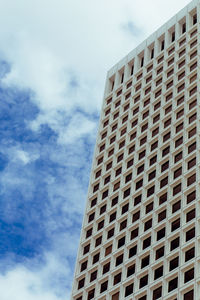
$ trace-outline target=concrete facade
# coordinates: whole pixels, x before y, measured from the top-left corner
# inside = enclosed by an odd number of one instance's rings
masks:
[[[110,70],[107,76],[104,98],[89,187],[87,204],[82,229],[71,299],[76,300],[100,299],[105,300],[150,300],[160,299],[169,300],[182,299],[187,300],[200,299],[200,172],[200,141],[199,134],[200,130],[199,67],[200,1],[194,0]]]

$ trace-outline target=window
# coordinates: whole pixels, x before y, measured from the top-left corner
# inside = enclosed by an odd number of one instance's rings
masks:
[[[118,248],[122,247],[125,243],[125,236],[123,237],[122,238],[118,240]]]
[[[173,196],[174,196],[180,192],[181,192],[181,186],[182,188],[181,183],[180,183],[174,187],[173,190]]]
[[[144,268],[149,265],[150,260],[150,256],[149,255],[145,257],[141,260],[141,268]]]
[[[128,188],[128,189],[124,191],[124,195],[123,198],[125,198],[129,196],[130,194],[130,188]]]
[[[162,286],[158,288],[153,291],[153,300],[160,299],[162,296]]]
[[[184,277],[184,283],[185,283],[193,279],[194,277],[194,268],[191,269],[185,272]]]
[[[144,164],[140,165],[137,169],[137,175],[138,175],[144,171]]]
[[[143,158],[144,156],[145,158],[146,150],[145,150],[139,153],[139,160]]]
[[[164,246],[162,246],[162,247],[156,250],[156,260],[162,257],[163,255],[164,257]]]
[[[103,228],[104,226],[104,220],[103,220],[99,222],[97,228],[97,230],[99,230]]]
[[[137,254],[137,245],[133,246],[133,247],[129,249],[129,258],[130,258],[135,255]]]
[[[116,212],[117,211],[113,212],[110,216],[109,222],[111,222],[115,220],[116,218]]]
[[[106,210],[106,204],[104,205],[100,208],[100,215],[104,213]]]
[[[163,238],[164,236],[165,238],[165,227],[163,228],[157,232],[157,241]]]
[[[107,239],[111,238],[114,234],[114,228],[113,228],[109,230],[107,234]]]
[[[175,141],[175,148],[179,147],[183,142],[183,137],[181,137]]]
[[[102,240],[102,236],[101,236],[97,238],[95,242],[95,247],[97,247],[101,244]]]
[[[160,188],[161,188],[168,184],[168,177],[163,178],[160,182]]]
[[[151,236],[147,238],[143,241],[143,250],[150,246],[151,244]]]
[[[137,228],[131,231],[131,240],[137,237],[139,232],[139,228]]]
[[[135,264],[134,264],[130,266],[129,266],[127,270],[127,277],[128,277],[134,274],[135,272]]]
[[[135,221],[139,220],[140,216],[140,211],[137,211],[137,212],[133,214],[132,221],[133,222],[137,222]]]
[[[178,219],[172,222],[171,226],[171,230],[172,232],[179,228],[180,226],[180,218],[178,218]]]
[[[81,265],[81,269],[80,270],[81,272],[85,270],[86,270],[88,261],[84,261]]]
[[[169,262],[169,271],[171,271],[178,267],[179,265],[179,257],[177,257],[173,259]]]
[[[83,279],[79,280],[78,285],[78,289],[80,289],[84,287],[85,279],[84,277]]]
[[[139,288],[142,288],[148,284],[148,275],[146,275],[140,279],[140,283]]]
[[[95,293],[95,289],[92,289],[92,290],[88,292],[88,296],[87,300],[90,300],[94,298]]]
[[[163,277],[163,266],[160,267],[156,269],[155,268],[154,275],[154,280],[155,280],[161,277],[162,275]]]
[[[131,285],[126,286],[125,291],[125,297],[126,297],[132,294],[133,292],[133,284],[129,284]]]
[[[162,150],[162,157],[163,157],[168,154],[170,150],[170,146],[167,146],[166,148]]]
[[[99,261],[100,253],[98,253],[94,255],[93,258],[93,264],[94,264]]]
[[[122,168],[123,167],[121,167],[117,169],[115,174],[116,178],[120,173],[121,175]]]
[[[194,247],[190,249],[185,252],[185,262],[186,262],[193,258],[194,256],[195,258],[195,247]]]
[[[108,256],[112,251],[112,245],[108,246],[105,250],[105,256]]]
[[[182,151],[180,152],[179,153],[175,155],[174,162],[175,163],[182,159]]]
[[[94,220],[95,214],[96,213],[93,213],[89,215],[88,219],[88,223]]]
[[[90,248],[90,244],[86,245],[83,249],[83,255],[89,252]]]
[[[196,191],[193,191],[193,192],[187,195],[187,204],[188,204],[194,200],[195,200],[196,196]]]
[[[140,195],[139,195],[134,198],[134,206],[138,205],[141,201],[142,197],[141,193]]]
[[[115,266],[117,266],[121,264],[122,262],[123,264],[123,254],[122,254],[116,258],[116,262]]]
[[[108,285],[108,281],[105,282],[101,284],[100,293],[102,293],[107,290]]]
[[[187,179],[187,186],[188,186],[196,182],[196,174],[194,174],[188,178]]]
[[[180,200],[178,201],[172,205],[172,213],[174,213],[180,209],[181,207],[181,201]]]
[[[158,214],[158,222],[160,222],[166,218],[166,209],[164,210]]]
[[[168,127],[171,123],[171,118],[168,119],[168,120],[164,122],[164,128]]]
[[[175,32],[174,30],[171,34],[171,42],[174,42],[175,40]]]
[[[122,215],[126,213],[127,212],[129,207],[129,203],[128,203],[123,206],[122,207]]]
[[[194,228],[190,229],[190,230],[186,232],[186,242],[193,238],[194,236],[195,238],[195,228]]]
[[[146,214],[147,214],[153,210],[153,202],[149,203],[146,207]]]
[[[86,238],[90,237],[92,234],[92,229],[94,228],[91,228],[87,230],[86,234]]]
[[[157,158],[156,154],[155,156],[153,156],[150,160],[150,166],[154,164],[155,162],[156,164]]]
[[[95,279],[96,281],[97,275],[97,270],[93,272],[92,271],[90,278],[90,282],[94,281]]]
[[[165,162],[165,163],[161,165],[161,172],[163,172],[169,168],[169,161]]]
[[[192,144],[188,146],[188,154],[194,151],[195,149],[196,151],[196,142],[192,143]]]
[[[184,294],[184,300],[194,300],[194,291],[192,290]]]
[[[136,190],[142,187],[143,185],[143,179],[142,179],[137,182],[136,183]]]
[[[134,160],[132,159],[128,161],[127,164],[127,168],[131,167],[133,164]]]
[[[113,285],[115,285],[121,282],[121,272],[119,273],[118,274],[114,276],[114,280]]]
[[[195,218],[195,209],[193,209],[189,211],[186,215],[186,222],[188,222]]]
[[[169,280],[168,288],[168,292],[170,292],[178,287],[178,277],[175,278],[170,281]]]
[[[149,220],[144,223],[144,231],[145,231],[151,228],[152,226],[152,219]]]
[[[167,201],[167,193],[164,194],[159,197],[159,205],[160,205]]]
[[[171,241],[170,247],[170,251],[172,251],[178,247],[179,247],[179,242],[180,238],[178,236],[177,238]]]
[[[182,167],[178,168],[178,169],[174,171],[174,179],[175,179],[180,176],[182,175]]]
[[[182,26],[182,34],[186,32],[186,23],[183,23]]]
[[[155,186],[150,187],[147,191],[147,197],[149,197],[154,194]]]

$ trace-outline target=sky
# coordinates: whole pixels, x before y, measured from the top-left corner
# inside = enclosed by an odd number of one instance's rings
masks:
[[[69,300],[82,220],[85,207],[90,171],[103,95],[106,73],[110,68],[189,2],[184,0],[108,0],[0,0],[0,238],[0,300]]]

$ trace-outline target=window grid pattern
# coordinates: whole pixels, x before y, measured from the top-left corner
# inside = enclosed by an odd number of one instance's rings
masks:
[[[199,52],[198,40],[200,7],[198,1],[194,1],[187,7],[185,15],[180,14],[180,21],[175,24],[169,24],[170,29],[154,40],[152,48],[147,47],[136,57],[115,72],[107,81],[99,131],[90,181],[87,206],[83,225],[72,294],[73,300],[90,299],[137,299],[188,299],[195,299],[199,287],[194,278],[199,278],[199,239],[200,205],[198,201],[199,189],[199,140],[199,89],[197,61]]]

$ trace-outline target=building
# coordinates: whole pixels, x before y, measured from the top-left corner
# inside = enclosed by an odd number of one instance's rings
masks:
[[[200,299],[200,185],[200,143],[199,134],[200,126],[199,85],[200,71],[199,67],[200,53],[199,37],[200,31],[200,1],[194,0],[116,65],[108,73],[104,98],[89,187],[87,205],[83,224],[71,300],[88,300],[92,299],[105,300],[151,300],[159,299],[170,300],[181,299],[185,300]]]

